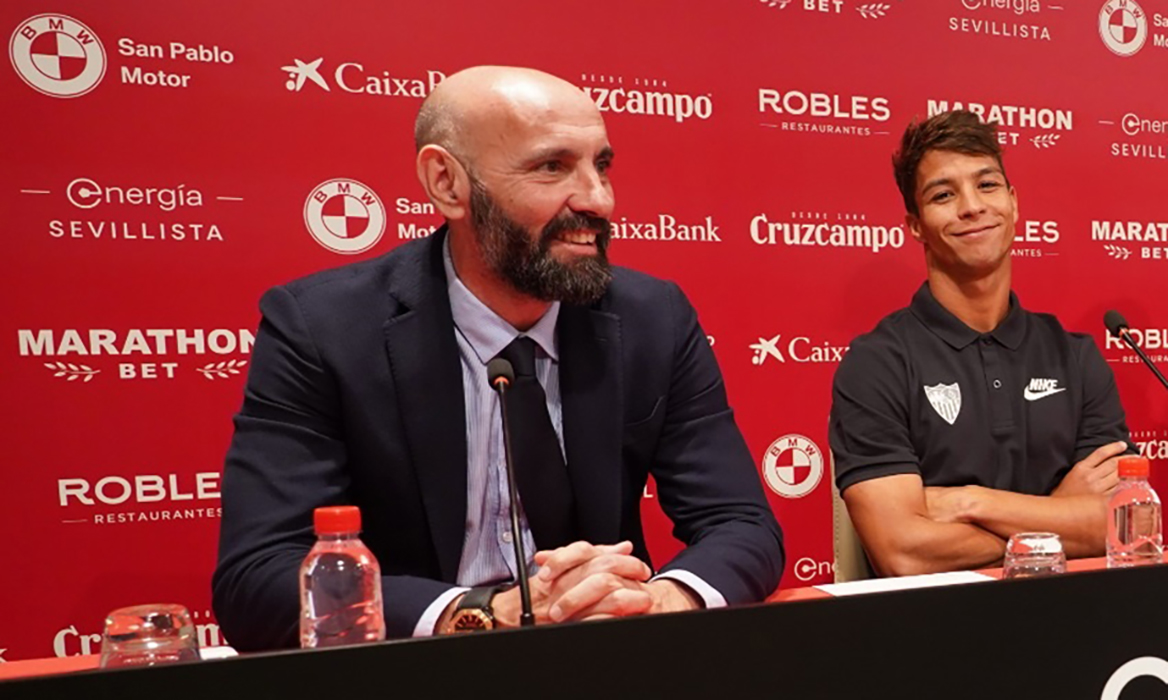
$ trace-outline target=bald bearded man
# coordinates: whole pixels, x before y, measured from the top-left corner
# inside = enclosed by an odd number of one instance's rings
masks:
[[[450,76],[424,102],[416,123],[417,176],[446,223],[432,237],[403,245],[384,256],[305,278],[266,292],[246,391],[224,471],[219,562],[212,584],[217,621],[234,646],[244,650],[296,646],[298,618],[298,567],[313,543],[312,514],[315,507],[350,503],[361,507],[365,540],[381,564],[388,635],[398,637],[456,631],[451,619],[472,609],[486,627],[515,627],[520,612],[512,547],[498,400],[487,384],[486,364],[497,355],[512,360],[535,408],[514,421],[523,538],[534,555],[530,581],[537,624],[758,602],[776,588],[783,566],[782,537],[727,401],[719,369],[692,307],[676,285],[608,264],[606,251],[614,202],[609,173],[613,158],[602,117],[581,89],[550,75],[525,68],[478,67]],[[654,572],[641,532],[640,501],[649,474],[684,550]],[[520,450],[535,467],[520,469]]]

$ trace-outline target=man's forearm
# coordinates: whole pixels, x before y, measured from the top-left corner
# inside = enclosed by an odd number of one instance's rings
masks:
[[[989,531],[971,523],[947,523],[937,522],[918,515],[880,543],[865,544],[879,573],[886,576],[912,575],[981,568],[995,565],[1002,559],[1005,545],[1004,539]]]
[[[1066,553],[1071,557],[1102,556],[1105,546],[1107,505],[1106,497],[1101,495],[1085,495],[1061,497],[1027,495],[979,487],[970,487],[967,519],[1005,539],[1019,532],[1036,531],[1054,532],[1059,535]]]

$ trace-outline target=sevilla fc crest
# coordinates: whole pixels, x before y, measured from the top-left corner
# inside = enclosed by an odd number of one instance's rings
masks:
[[[923,386],[924,390],[931,405],[942,418],[951,425],[954,424],[960,412],[962,400],[960,388],[957,383],[946,385],[941,383],[934,386]]]

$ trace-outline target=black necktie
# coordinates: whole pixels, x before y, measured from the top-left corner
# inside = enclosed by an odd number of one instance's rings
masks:
[[[529,337],[519,336],[498,355],[511,362],[516,379],[507,392],[507,407],[512,439],[512,456],[521,504],[536,544],[541,549],[551,549],[569,544],[576,539],[574,499],[562,451],[548,413],[545,394],[535,374],[535,342]]]

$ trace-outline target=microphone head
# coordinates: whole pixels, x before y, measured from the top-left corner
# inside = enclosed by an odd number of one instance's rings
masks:
[[[1129,327],[1125,319],[1121,313],[1115,310],[1109,310],[1105,313],[1104,322],[1107,329],[1112,336],[1119,338],[1122,330],[1128,329]]]
[[[501,384],[507,386],[514,381],[514,372],[512,364],[506,359],[500,357],[496,357],[489,362],[487,367],[489,382],[491,386],[497,390]]]

